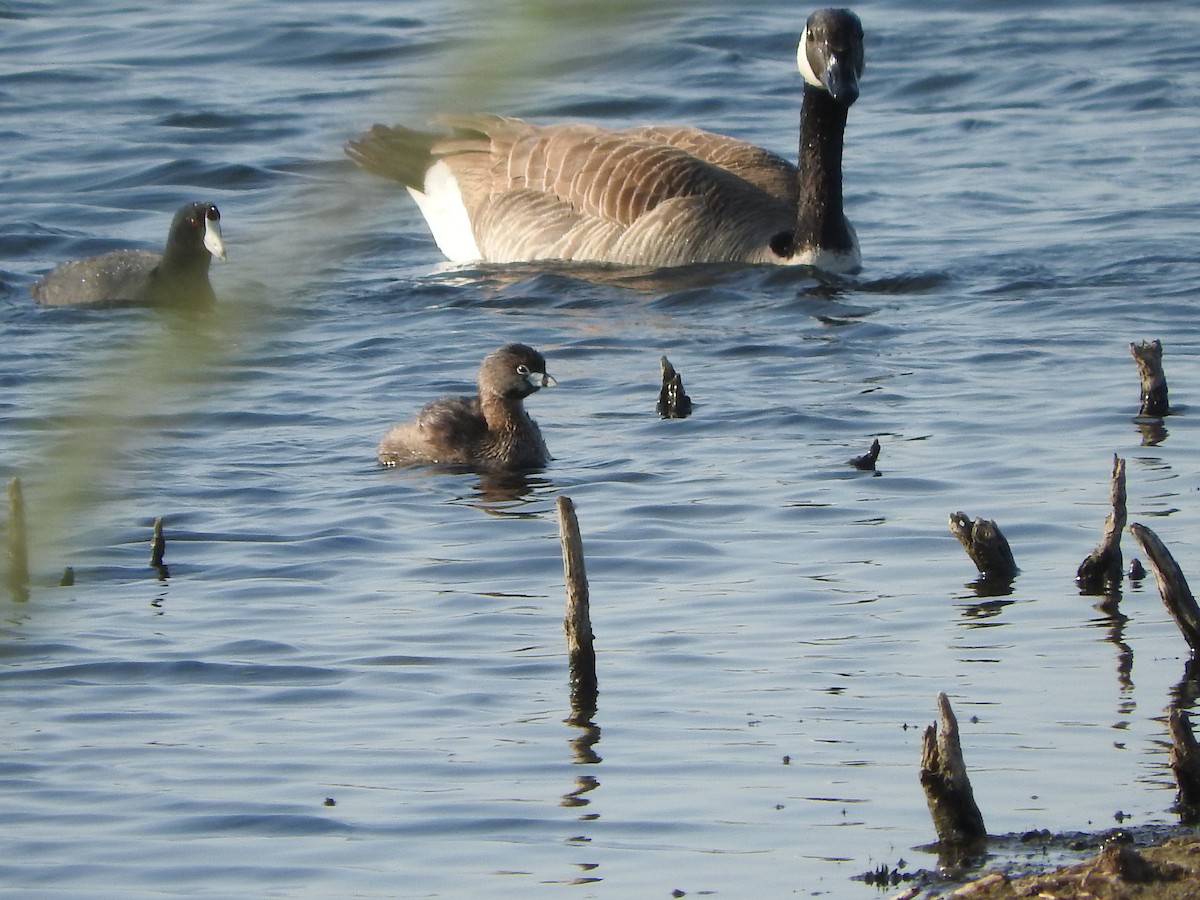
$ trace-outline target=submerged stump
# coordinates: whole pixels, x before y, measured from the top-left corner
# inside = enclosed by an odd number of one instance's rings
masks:
[[[685,392],[681,377],[665,356],[660,356],[660,364],[662,372],[662,381],[656,409],[660,416],[667,419],[676,418],[686,418],[692,412],[692,400]]]
[[[989,581],[1011,581],[1019,571],[1008,543],[995,521],[978,518],[971,520],[965,513],[958,511],[949,515],[949,528],[958,539],[983,578]]]
[[[1168,387],[1162,365],[1162,343],[1157,339],[1151,342],[1129,343],[1130,352],[1138,368],[1141,385],[1141,394],[1139,416],[1160,418],[1169,414]]]
[[[1119,586],[1123,577],[1123,559],[1120,544],[1121,535],[1126,525],[1127,517],[1127,505],[1125,461],[1114,454],[1110,488],[1111,513],[1107,517],[1101,541],[1095,550],[1083,560],[1077,570],[1076,580],[1082,591],[1090,593],[1099,593],[1113,590]]]
[[[1167,548],[1152,530],[1138,523],[1133,523],[1128,527],[1145,552],[1150,568],[1154,574],[1165,606],[1179,628],[1194,654],[1200,647],[1200,610],[1181,569]]]
[[[879,441],[876,437],[873,441],[867,453],[861,456],[856,457],[850,460],[849,464],[855,468],[862,471],[875,471],[877,462],[881,449]]]
[[[163,520],[161,516],[154,519],[151,546],[151,554],[150,565],[155,568],[161,571],[165,569],[164,559],[165,551],[165,541],[163,533]]]
[[[1169,764],[1177,780],[1177,810],[1183,822],[1189,824],[1200,822],[1200,750],[1193,732],[1187,713],[1173,706],[1169,715],[1168,726],[1172,742]]]
[[[938,838],[942,844],[959,846],[986,840],[987,834],[982,815],[975,801],[962,754],[957,722],[946,694],[940,691],[937,698],[940,724],[930,725],[924,733],[919,777]]]
[[[556,500],[566,587],[566,609],[564,621],[568,654],[572,715],[573,719],[586,721],[595,713],[598,691],[593,633],[591,628],[589,591],[585,570],[581,536],[573,503],[568,497],[560,496]]]

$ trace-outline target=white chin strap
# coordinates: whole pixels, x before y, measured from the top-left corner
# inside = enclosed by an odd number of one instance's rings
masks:
[[[806,82],[815,87],[823,87],[822,83],[813,70],[807,56],[807,44],[808,28],[805,27],[802,37],[798,45],[797,56],[797,63],[798,69]]]
[[[203,240],[204,245],[213,256],[223,261],[227,260],[220,225],[217,220],[209,219],[206,215],[205,220],[205,232]]]

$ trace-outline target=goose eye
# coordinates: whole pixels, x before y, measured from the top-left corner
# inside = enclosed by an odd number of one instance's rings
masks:
[[[218,209],[214,206],[209,206],[205,213],[205,218],[211,221],[220,219],[220,215]]]

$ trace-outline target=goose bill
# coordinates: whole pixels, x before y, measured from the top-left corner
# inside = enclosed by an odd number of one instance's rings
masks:
[[[835,100],[848,106],[852,105],[857,99],[859,95],[858,78],[856,68],[853,63],[840,57],[834,57],[823,72],[822,82],[828,92]]]

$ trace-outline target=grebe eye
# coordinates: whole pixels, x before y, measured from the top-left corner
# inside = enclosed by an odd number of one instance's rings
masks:
[[[519,364],[517,368],[517,373],[522,376],[527,376],[531,373],[529,369],[525,364]]]

